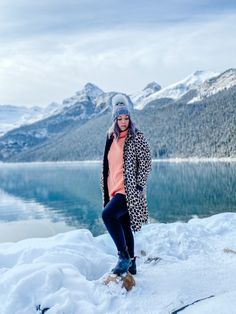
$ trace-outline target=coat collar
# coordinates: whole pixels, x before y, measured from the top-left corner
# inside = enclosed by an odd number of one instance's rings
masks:
[[[126,138],[126,140],[130,140],[128,139],[132,138],[132,134],[129,128]]]

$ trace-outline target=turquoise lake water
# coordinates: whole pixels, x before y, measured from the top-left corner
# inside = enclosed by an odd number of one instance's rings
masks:
[[[50,163],[0,164],[0,242],[21,240],[25,238],[50,236],[60,232],[81,228],[88,228],[95,236],[104,233],[105,229],[101,218],[102,204],[100,186],[101,163],[78,162],[72,163]],[[179,221],[187,221],[193,217],[204,217],[223,212],[236,212],[236,162],[165,162],[153,162],[152,171],[148,181],[147,196],[151,221],[163,223]]]

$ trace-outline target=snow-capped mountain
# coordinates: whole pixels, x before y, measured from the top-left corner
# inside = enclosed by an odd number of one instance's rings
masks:
[[[95,113],[101,113],[105,112],[109,108],[111,104],[110,105],[110,100],[115,93],[116,92],[109,92],[99,95],[96,99],[96,104]]]
[[[80,126],[87,122],[94,117],[99,115],[102,111],[101,108],[96,108],[96,99],[101,95],[106,94],[100,89],[91,83],[87,83],[81,91],[79,91],[73,96],[64,100],[62,104],[58,105],[54,103],[50,104],[47,108],[41,110],[34,122],[30,124],[25,123],[19,127],[11,130],[2,136],[0,142],[0,150],[3,157],[6,158],[12,154],[19,153],[33,147],[44,143],[44,142],[62,134],[66,134],[71,128]]]
[[[236,85],[236,69],[229,69],[224,72],[219,75],[218,75],[206,80],[199,88],[198,91],[198,95],[195,97],[190,101],[187,103],[192,103],[198,101],[215,94],[221,91],[229,88]]]
[[[27,160],[72,160],[91,158],[91,145],[85,144],[82,139],[80,145],[77,138],[86,139],[86,143],[93,143],[96,135],[96,146],[102,141],[100,132],[104,132],[109,123],[110,114],[104,114],[111,110],[111,98],[117,92],[104,92],[95,85],[88,83],[72,97],[66,99],[60,104],[53,103],[43,110],[37,108],[36,115],[24,120],[24,125],[9,131],[0,138],[0,160],[6,161]],[[215,109],[215,103],[218,104],[216,124],[223,126],[221,118],[223,111],[233,112],[234,99],[236,84],[236,70],[230,69],[219,75],[209,72],[197,71],[183,80],[162,89],[157,83],[153,82],[147,85],[143,91],[130,97],[134,103],[134,109],[140,109],[133,113],[139,123],[145,123],[140,117],[142,113],[141,109],[146,106],[145,114],[149,125],[142,125],[151,134],[155,134],[154,138],[164,138],[160,149],[155,148],[155,156],[169,155],[166,145],[167,139],[158,133],[171,123],[171,110],[176,110],[174,114],[176,119],[181,122],[179,126],[179,130],[188,125],[189,116],[196,113],[195,122],[198,118],[197,128],[201,125],[202,132],[209,132],[205,117],[210,117]],[[219,145],[220,148],[214,146],[218,139],[217,134],[221,134],[214,128],[214,137],[205,155],[214,154],[231,156],[234,152],[234,144],[230,148]],[[198,115],[198,105],[192,108],[188,101],[199,95],[205,96],[206,111],[204,119]],[[13,125],[13,115],[6,111],[4,115],[0,114],[2,120],[0,124],[9,117],[8,123]],[[234,127],[235,123],[231,121],[227,126],[227,134],[235,134]],[[146,105],[155,100],[164,104],[161,111],[157,113],[160,108],[155,101],[151,107]],[[185,151],[179,153],[191,155],[197,145],[193,145],[191,152],[187,152],[188,145]],[[170,148],[171,154],[175,152],[179,145]],[[158,121],[160,112],[163,116],[163,120]],[[165,132],[170,136],[171,127]],[[181,111],[178,105],[179,99],[181,103]],[[100,148],[93,150],[98,154]],[[159,122],[159,128],[153,127]],[[185,115],[185,123],[181,124]],[[39,121],[30,123],[34,119]],[[178,141],[182,142],[180,135]],[[214,151],[209,150],[213,147]]]
[[[86,101],[90,100],[89,101],[95,102],[96,98],[100,95],[104,93],[100,88],[95,85],[91,83],[87,83],[81,91],[77,91],[75,95],[69,98],[64,99],[62,103],[63,105],[63,107],[68,107],[80,102]]]
[[[43,113],[43,109],[37,106],[36,106],[29,108],[22,106],[4,105],[0,105],[0,136],[2,135],[11,129],[18,127],[23,124],[30,123],[32,123],[36,118],[41,119],[42,113]]]
[[[11,105],[0,105],[0,137],[6,133],[11,130],[19,127],[23,125],[29,125],[33,123],[38,121],[43,120],[59,112],[63,109],[62,105],[55,102],[51,102],[47,107],[32,106],[34,107],[15,106]]]
[[[111,97],[116,93],[114,92],[105,92],[94,84],[88,82],[83,88],[75,93],[72,97],[66,98],[60,104],[53,102],[44,108],[36,106],[30,108],[6,105],[0,106],[0,136],[4,135],[8,131],[19,127],[23,125],[29,124],[46,119],[54,115],[63,114],[71,107],[73,107],[72,111],[75,112],[75,106],[77,106],[76,110],[80,112],[80,115],[83,110],[86,118],[88,113],[84,103],[94,104],[94,110],[89,110],[91,117],[104,112],[109,109]],[[177,100],[183,96],[191,90],[195,90],[197,94],[190,102],[194,102],[213,94],[225,88],[227,88],[235,84],[236,80],[236,70],[230,69],[219,75],[218,73],[207,71],[197,71],[180,81],[170,85],[162,89],[160,85],[155,82],[150,83],[140,92],[138,92],[129,96],[134,104],[134,108],[140,110],[144,108],[149,103],[157,99],[166,98]]]
[[[94,84],[90,83],[87,83],[82,90],[77,92],[76,95],[81,96],[86,96],[91,98],[95,98],[100,95],[104,93],[104,91],[102,90]]]
[[[143,103],[144,99],[153,94],[161,90],[161,86],[155,82],[151,82],[140,92],[134,93],[136,94],[131,95],[131,98],[133,102],[135,105],[135,109],[142,109],[143,107]]]
[[[146,97],[143,97],[142,101],[137,104],[135,104],[135,108],[138,109],[142,109],[149,103],[155,100],[163,98],[170,98],[175,100],[179,99],[191,90],[195,90],[200,88],[199,87],[203,84],[203,82],[218,75],[220,74],[214,72],[208,71],[196,71],[188,76],[184,79],[168,86],[167,87],[153,93]],[[134,98],[132,97],[132,99],[136,99]]]
[[[41,107],[37,106],[31,107],[18,106],[6,105],[0,105],[0,136],[11,130],[19,127],[23,125],[31,124],[38,121],[48,118],[53,115],[60,114],[64,110],[76,104],[81,103],[85,101],[91,101],[96,103],[96,98],[100,95],[105,93],[95,85],[88,82],[81,91],[77,91],[75,95],[69,98],[64,99],[61,105],[55,102],[50,103],[47,107]]]

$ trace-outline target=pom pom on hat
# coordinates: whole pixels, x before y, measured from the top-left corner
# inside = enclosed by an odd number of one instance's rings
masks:
[[[130,103],[130,102],[127,96],[123,94],[117,94],[112,97],[112,119],[113,121],[117,119],[119,115],[125,114],[126,115],[130,116],[131,114],[129,109]]]

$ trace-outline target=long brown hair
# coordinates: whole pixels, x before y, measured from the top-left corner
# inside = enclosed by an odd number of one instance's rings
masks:
[[[107,133],[108,133],[108,137],[109,139],[113,136],[115,137],[113,138],[119,139],[120,133],[121,132],[118,125],[118,119],[116,119],[112,124]],[[134,135],[136,134],[137,130],[137,128],[135,124],[129,116],[129,123],[128,128],[131,134]]]

